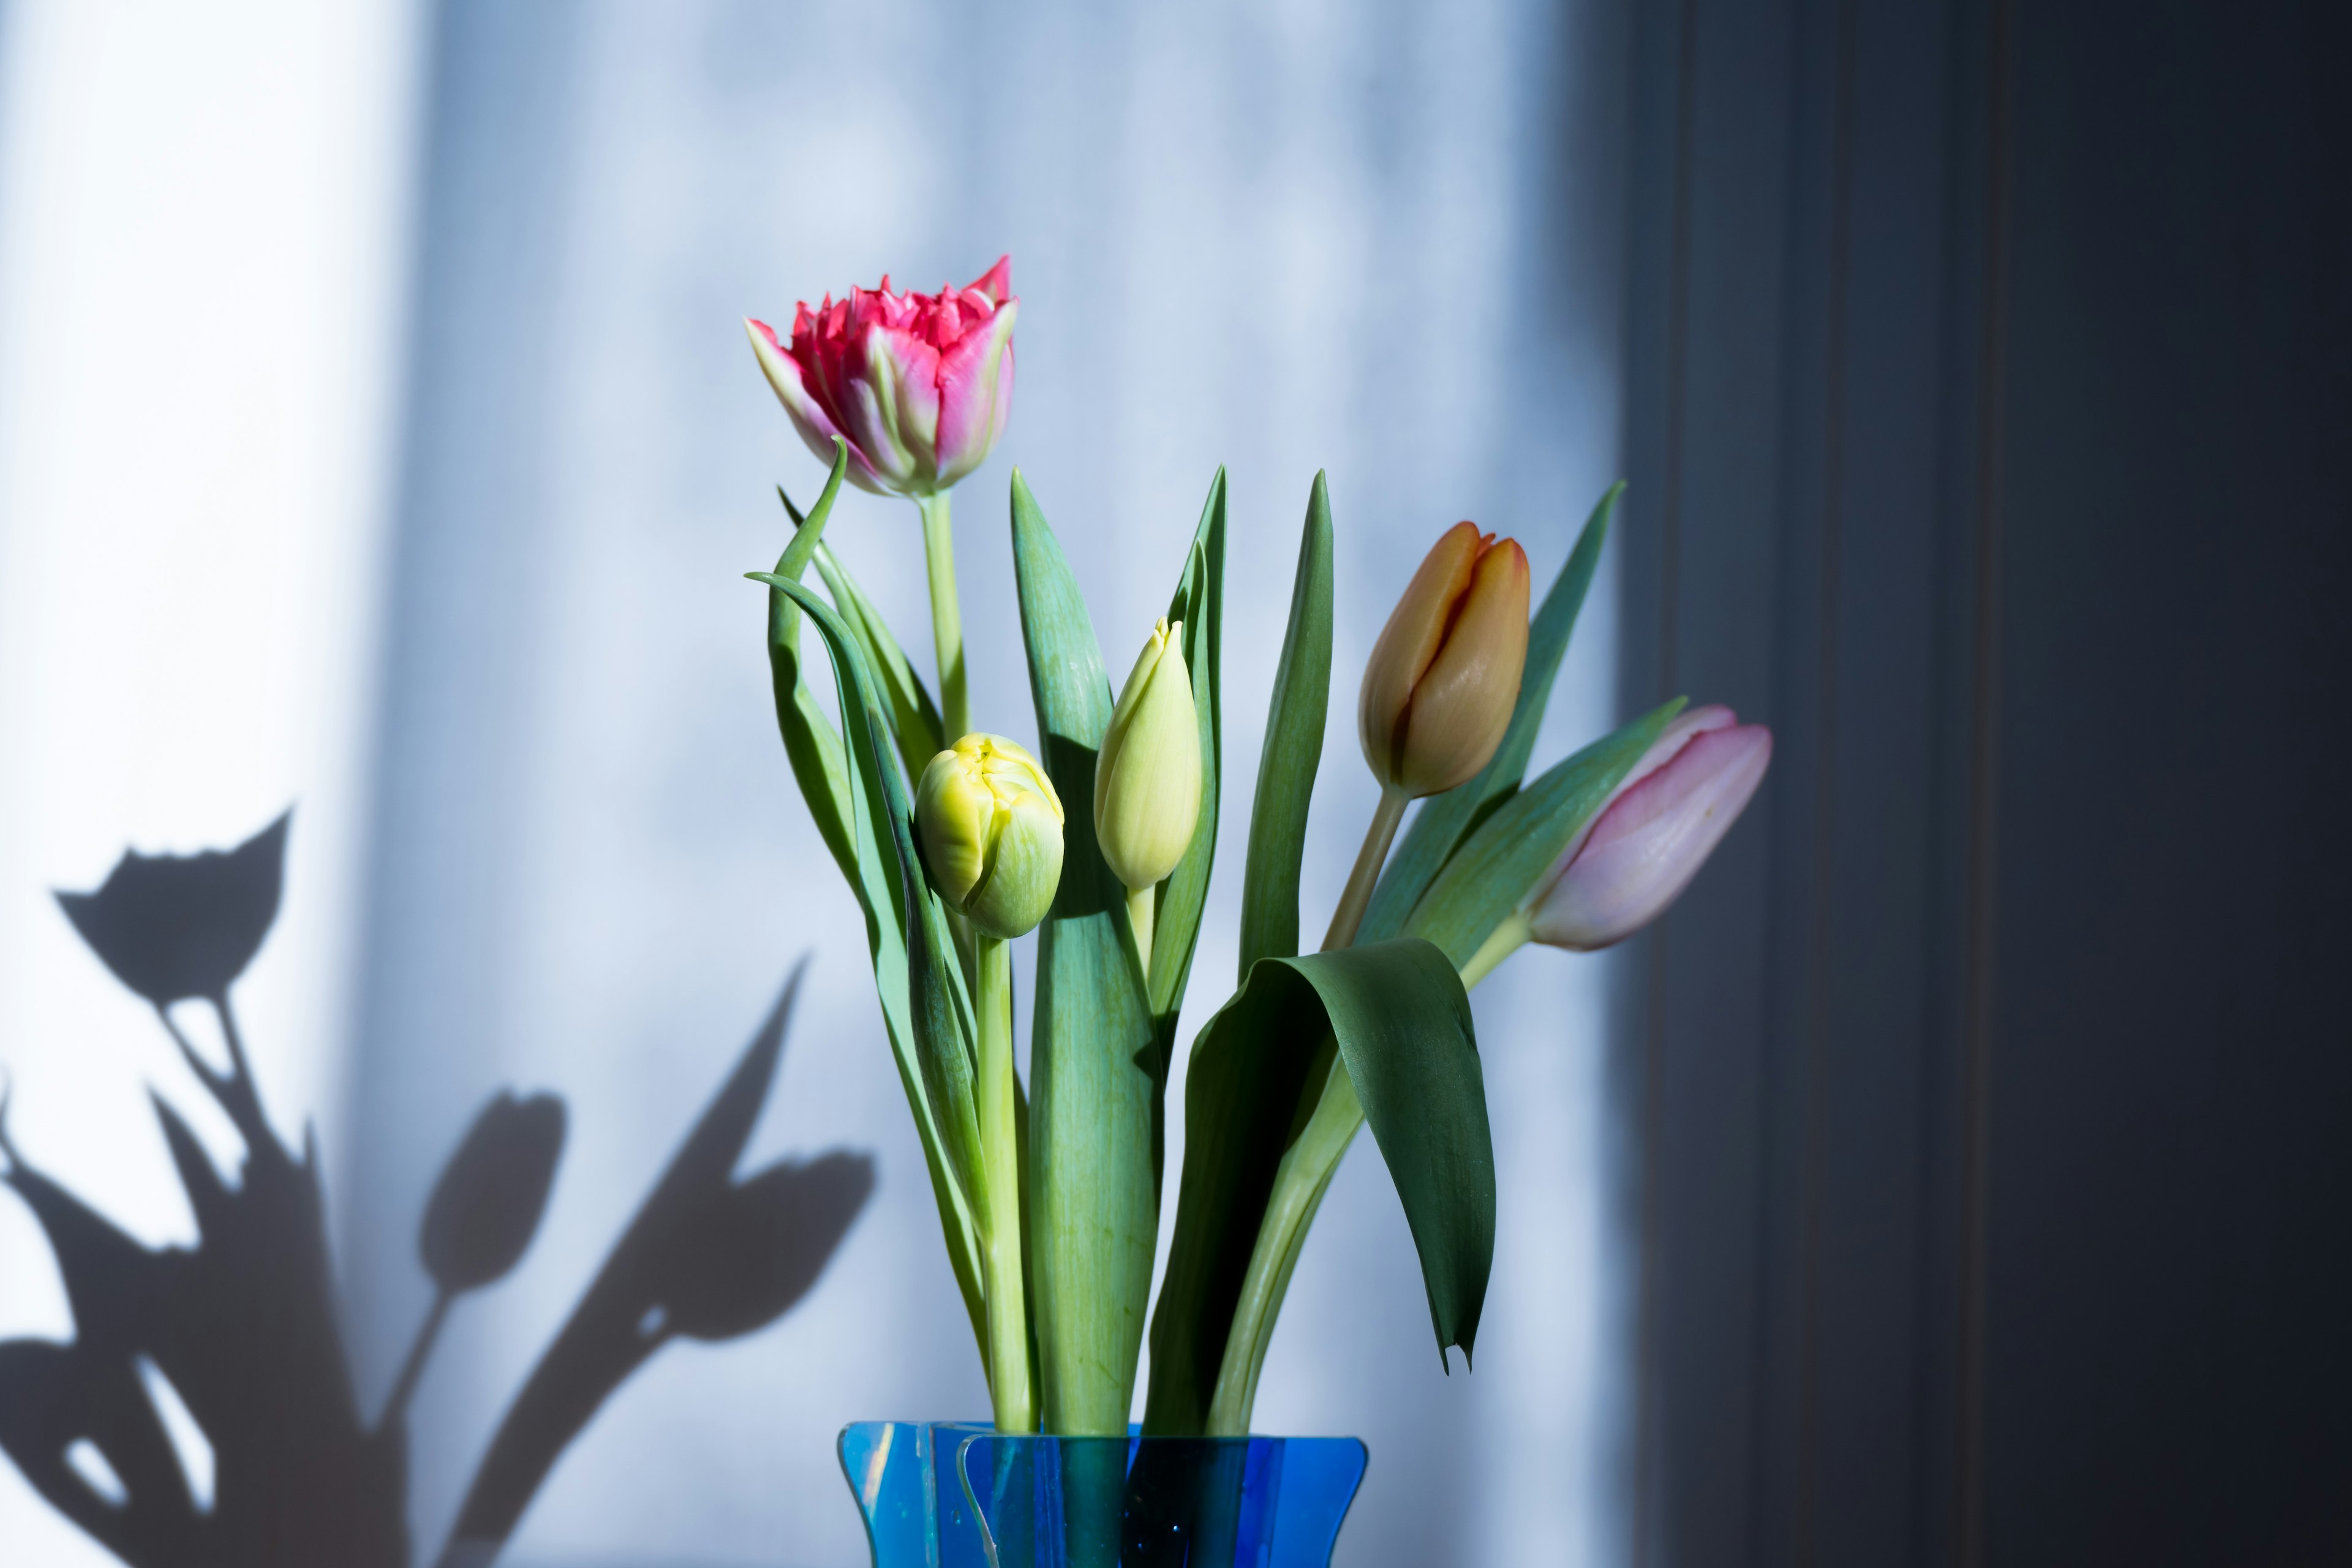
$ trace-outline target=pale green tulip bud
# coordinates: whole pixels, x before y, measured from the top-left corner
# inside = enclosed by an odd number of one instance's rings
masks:
[[[1063,862],[1063,808],[1045,772],[1024,748],[1003,737],[976,732],[962,737],[928,763],[916,791],[916,819],[931,885],[943,900],[988,936],[1009,941],[1034,929],[1048,912],[1057,889]]]
[[[1202,759],[1197,716],[1181,646],[1182,622],[1172,625],[1163,618],[1157,623],[1121,693],[1100,749],[1096,773],[1094,813],[1097,838],[1104,858],[1123,885],[1133,890],[1152,887],[1171,872],[1190,846],[1198,821],[1202,793]]]

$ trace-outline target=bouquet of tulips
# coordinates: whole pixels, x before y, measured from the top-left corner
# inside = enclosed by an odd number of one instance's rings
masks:
[[[1090,618],[1055,535],[1018,470],[1011,478],[1011,535],[1038,752],[972,724],[962,656],[948,495],[991,451],[1011,408],[1016,301],[1004,259],[972,284],[929,296],[861,289],[796,314],[789,337],[747,321],[761,367],[828,477],[772,570],[767,631],[778,721],[796,782],[863,913],[881,1006],[1001,1430],[1108,1437],[1127,1433],[1161,1214],[1164,1095],[1223,808],[1220,664],[1228,501],[1220,470],[1160,618],[1115,697]],[[1525,943],[1597,950],[1654,920],[1690,879],[1761,781],[1771,737],[1723,710],[1669,702],[1524,782],[1545,700],[1602,547],[1619,489],[1604,495],[1531,622],[1529,568],[1520,545],[1461,522],[1440,537],[1406,587],[1363,672],[1360,736],[1381,798],[1319,951],[1299,952],[1301,852],[1325,725],[1331,658],[1333,525],[1322,477],[1311,489],[1249,821],[1236,988],[1192,1039],[1171,1258],[1150,1322],[1147,1435],[1245,1435],[1264,1355],[1306,1236],[1344,1152],[1369,1123],[1411,1223],[1439,1349],[1472,1350],[1494,1249],[1495,1167],[1467,990]],[[918,503],[928,566],[939,700],[824,536],[843,481]],[[1029,1081],[1015,1070],[1009,944],[1036,933]],[[838,696],[838,731],[808,688],[803,624],[824,644]]]

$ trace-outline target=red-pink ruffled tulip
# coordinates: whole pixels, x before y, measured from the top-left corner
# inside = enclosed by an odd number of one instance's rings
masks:
[[[1731,709],[1714,705],[1687,711],[1675,720],[1618,788],[1584,833],[1565,850],[1519,907],[1533,940],[1560,948],[1590,952],[1621,941],[1656,919],[1687,886],[1751,798],[1768,769],[1773,739],[1766,726],[1738,724]]]
[[[1009,255],[968,286],[930,295],[893,293],[887,274],[877,290],[855,289],[838,303],[828,294],[815,312],[799,303],[788,346],[767,323],[747,319],[746,327],[761,367],[804,442],[829,466],[837,434],[849,447],[848,479],[868,491],[921,497],[946,489],[984,460],[1001,434],[1010,409],[1013,377],[1013,333],[1019,301],[1010,294]]]

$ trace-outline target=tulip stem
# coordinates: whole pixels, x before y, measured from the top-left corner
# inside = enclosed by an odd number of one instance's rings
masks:
[[[944,742],[949,746],[971,730],[948,490],[917,498],[922,521]]]
[[[983,1289],[986,1300],[989,1384],[997,1429],[1025,1434],[1036,1430],[1036,1409],[1031,1373],[1023,1260],[1017,1085],[1014,1079],[1010,950],[1003,941],[977,932],[979,1055],[976,1096],[983,1171]]]
[[[1366,1119],[1345,1064],[1337,1059],[1336,1043],[1327,1037],[1323,1049],[1324,1086],[1307,1124],[1282,1156],[1227,1335],[1204,1435],[1213,1437],[1246,1436],[1265,1355],[1304,1242],[1339,1163]]]
[[[1325,952],[1351,946],[1371,898],[1409,798],[1401,785],[1384,785],[1381,798],[1322,946]]]
[[[1501,922],[1459,972],[1465,991],[1475,986],[1513,952],[1531,940],[1532,934],[1529,923],[1522,912],[1515,910]]]
[[[1148,984],[1150,974],[1156,909],[1156,886],[1128,889],[1127,897],[1128,909],[1141,972]]]

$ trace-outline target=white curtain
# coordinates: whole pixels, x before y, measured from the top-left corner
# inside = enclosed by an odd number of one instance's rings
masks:
[[[236,1137],[178,1061],[149,1010],[110,978],[68,925],[50,891],[95,888],[124,847],[184,852],[237,842],[296,805],[283,917],[237,992],[268,1104],[285,1138],[317,1121],[333,1181],[362,860],[382,552],[394,431],[419,15],[405,0],[247,0],[195,7],[156,0],[13,0],[0,7],[0,1080],[10,1134],[24,1154],[150,1245],[193,1240],[195,1232],[146,1097],[151,1083],[183,1109],[219,1161],[236,1157]],[[70,1338],[72,1317],[40,1230],[13,1197],[0,1197],[0,1337]],[[68,1568],[113,1561],[57,1516],[0,1460],[0,1560],[13,1568]]]

